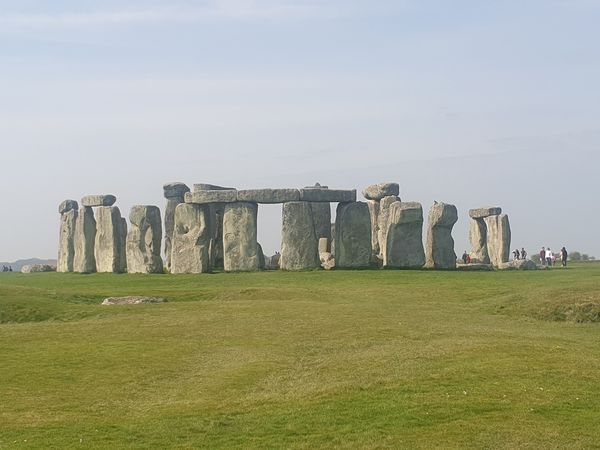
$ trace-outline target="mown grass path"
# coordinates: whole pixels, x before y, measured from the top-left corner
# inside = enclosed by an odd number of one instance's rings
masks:
[[[566,270],[476,273],[409,271],[276,272],[190,276],[154,275],[0,274],[0,449],[14,448],[464,448],[600,448],[600,323],[592,322],[600,306],[600,264],[586,264]],[[131,294],[165,296],[168,304],[100,307],[103,297]],[[585,304],[583,317],[568,312]]]

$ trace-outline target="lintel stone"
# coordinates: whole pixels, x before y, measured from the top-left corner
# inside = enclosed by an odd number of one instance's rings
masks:
[[[185,203],[201,204],[214,203],[228,203],[237,202],[237,190],[196,190],[193,192],[189,192],[185,194]]]

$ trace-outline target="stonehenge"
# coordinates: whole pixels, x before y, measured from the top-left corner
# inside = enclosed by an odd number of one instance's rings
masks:
[[[502,214],[502,209],[499,207],[485,207],[469,210],[470,223],[469,238],[471,245],[470,259],[476,263],[491,264],[495,267],[499,267],[504,263],[508,262],[510,257],[510,251],[511,231],[507,214]]]
[[[426,265],[431,268],[440,269],[452,269],[456,268],[456,255],[454,251],[454,241],[452,237],[452,229],[458,218],[458,214],[456,206],[439,202],[435,202],[429,211],[428,226],[426,249]]]
[[[166,203],[162,219],[159,207],[151,205],[134,205],[129,212],[129,224],[122,216],[113,194],[84,195],[80,201],[66,200],[59,205],[60,225],[57,271],[89,273],[96,272],[158,274],[165,271],[175,274],[199,274],[213,271],[238,272],[279,269],[288,271],[346,269],[376,267],[406,269],[456,269],[457,264],[452,231],[458,217],[457,206],[435,202],[429,211],[425,246],[423,240],[425,222],[421,203],[401,201],[399,184],[390,182],[373,184],[362,190],[365,201],[357,201],[357,190],[331,189],[318,183],[304,188],[278,188],[240,189],[205,183],[193,183],[193,191],[182,181],[163,184],[163,193]],[[469,210],[469,235],[472,263],[499,268],[509,267],[511,231],[508,216],[498,207],[486,207]],[[282,204],[281,252],[266,258],[258,241],[258,211],[261,204]],[[337,204],[332,224],[332,203]]]

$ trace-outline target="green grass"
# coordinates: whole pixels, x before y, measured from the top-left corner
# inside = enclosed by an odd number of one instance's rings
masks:
[[[325,272],[188,275],[36,274],[0,274],[0,449],[11,448],[482,448],[600,448],[600,322],[600,265],[582,264],[571,268],[530,272],[341,271]],[[130,294],[166,296],[168,304],[100,307],[102,298]]]

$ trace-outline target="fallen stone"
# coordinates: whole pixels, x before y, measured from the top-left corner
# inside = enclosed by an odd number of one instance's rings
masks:
[[[114,273],[120,273],[124,271],[125,261],[122,260],[123,253],[121,246],[123,242],[122,233],[122,220],[119,208],[111,206],[103,206],[96,209],[96,230],[95,244],[94,248],[97,272]]]
[[[476,263],[467,264],[461,263],[457,263],[456,268],[457,270],[466,271],[489,271],[493,270],[493,268],[491,264]]]
[[[435,202],[429,212],[426,251],[426,265],[431,268],[440,269],[452,269],[456,268],[456,255],[454,251],[454,241],[452,237],[452,229],[458,218],[458,214],[456,206],[439,202]]]
[[[258,208],[256,203],[242,202],[228,203],[225,206],[223,222],[223,240],[224,262],[224,270],[228,272],[239,271],[256,271],[260,269],[260,261],[259,248],[257,240],[257,216]]]
[[[109,195],[89,195],[82,197],[81,202],[82,206],[91,207],[113,206],[116,201],[116,197],[113,195],[107,194]]]
[[[181,203],[175,208],[174,229],[172,244],[171,263],[171,272],[175,274],[182,273],[202,273],[207,272],[211,269],[210,252],[210,248],[212,236],[212,231],[210,226],[209,209],[208,205]]]
[[[485,219],[487,230],[487,246],[491,264],[495,267],[500,267],[501,264],[509,261],[511,253],[510,250],[511,236],[511,232],[509,220],[506,214],[488,216]]]
[[[425,263],[425,254],[423,246],[422,232],[423,224],[423,215],[422,204],[415,202],[405,202],[395,201],[390,204],[389,209],[387,223],[386,243],[383,247],[384,251],[383,256],[383,266],[389,268],[421,268]]]
[[[94,212],[92,208],[84,206],[79,211],[76,221],[74,241],[74,246],[75,252],[73,266],[73,271],[83,273],[91,273],[96,271],[96,263],[94,250],[96,233],[96,221],[94,217]]]
[[[199,204],[216,203],[230,203],[237,202],[237,195],[238,191],[234,190],[197,190],[193,192],[189,192],[185,194],[185,203]]]
[[[368,205],[363,202],[353,202],[351,203],[342,203],[338,204],[336,215],[335,236],[335,252],[334,256],[337,268],[365,268],[370,265],[371,257],[371,222]]]
[[[300,200],[310,202],[356,202],[356,190],[337,190],[313,187],[311,188],[300,189]]]
[[[363,196],[368,200],[374,200],[378,201],[388,196],[399,196],[399,183],[380,183],[371,185],[367,187],[363,190]]]
[[[78,210],[78,204],[76,200],[67,199],[62,202],[59,206],[59,214],[63,214],[72,210]]]
[[[78,207],[73,208],[58,208],[63,210],[60,220],[59,251],[57,261],[57,272],[73,272],[74,268],[75,248],[75,237],[78,212]]]
[[[252,189],[248,190],[237,190],[237,200],[241,202],[249,202],[269,204],[289,202],[290,201],[299,201],[300,197],[300,191],[297,189]]]
[[[162,230],[160,210],[157,206],[143,205],[137,205],[132,207],[129,217],[131,226],[126,241],[127,261],[128,273],[163,273],[163,262],[160,253],[161,246]]]
[[[496,215],[500,215],[503,210],[499,207],[482,207],[484,208],[469,209],[469,217],[473,219],[483,219],[489,216]]]
[[[24,273],[29,273],[48,272],[52,272],[56,271],[56,267],[51,265],[43,264],[35,264],[31,265],[25,265],[21,268],[21,272]]]
[[[300,270],[317,268],[320,266],[318,250],[318,242],[315,230],[312,210],[310,204],[306,202],[288,202],[283,204],[282,215],[282,240],[280,264],[280,268],[284,270]]]
[[[537,270],[540,268],[531,260],[514,260],[507,262],[501,263],[497,268],[500,270]]]
[[[124,297],[111,297],[104,299],[101,305],[107,306],[114,305],[123,305],[146,304],[151,304],[164,303],[168,301],[164,298],[158,297],[134,296],[126,296]]]
[[[183,202],[185,193],[189,192],[190,188],[184,183],[180,182],[171,182],[163,185],[164,198],[169,199],[175,199],[179,200],[179,203]]]

